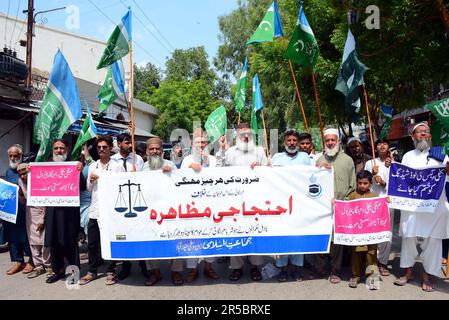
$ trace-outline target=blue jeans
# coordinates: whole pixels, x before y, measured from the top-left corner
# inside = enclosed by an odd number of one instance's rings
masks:
[[[299,254],[297,255],[289,255],[281,256],[280,258],[276,259],[276,267],[280,268],[281,267],[285,267],[288,265],[288,261],[290,258],[291,263],[296,266],[303,266],[304,256],[303,254]]]
[[[24,256],[32,257],[29,245],[28,243],[13,242],[9,242],[9,249],[10,257],[12,262],[19,262],[24,263]]]

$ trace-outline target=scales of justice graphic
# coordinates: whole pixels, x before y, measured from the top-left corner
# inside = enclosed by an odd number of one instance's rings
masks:
[[[137,217],[137,213],[133,212],[134,211],[141,212],[145,211],[148,207],[142,194],[141,188],[141,184],[131,183],[129,179],[127,183],[119,185],[118,184],[119,190],[114,208],[117,212],[121,213],[129,211],[123,216],[127,218]],[[134,199],[134,203],[132,206],[131,195],[131,187],[137,187],[137,193]],[[126,203],[122,190],[122,186],[125,190],[125,187],[128,187],[128,203]]]

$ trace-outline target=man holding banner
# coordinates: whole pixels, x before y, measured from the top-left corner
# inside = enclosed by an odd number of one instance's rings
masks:
[[[351,193],[355,190],[356,182],[355,169],[353,161],[349,156],[343,153],[340,149],[340,142],[338,129],[330,128],[324,131],[325,147],[325,153],[317,160],[317,166],[329,169],[333,169],[334,173],[334,196],[336,200],[343,200]],[[331,283],[336,284],[341,281],[339,274],[342,265],[343,251],[343,247],[332,242],[330,248],[329,255],[331,259],[331,273],[329,279]],[[315,255],[316,270],[317,276],[325,276],[325,259],[324,255]]]
[[[225,137],[220,138],[220,149],[216,155],[219,166],[250,166],[253,168],[258,165],[264,166],[268,164],[268,162],[264,151],[262,147],[258,146],[254,143],[252,132],[249,123],[240,123],[238,126],[236,145],[225,151],[226,144]],[[232,271],[229,277],[230,281],[238,281],[241,277],[243,273],[244,259],[240,256],[231,256],[230,260],[230,264]],[[263,264],[263,257],[261,256],[252,255],[248,257],[251,264],[251,279],[254,281],[259,281],[263,279],[258,267]]]
[[[414,278],[412,270],[415,260],[418,255],[417,247],[418,243],[417,237],[424,237],[424,242],[420,245],[422,250],[421,255],[424,271],[422,277],[422,290],[426,292],[431,292],[435,288],[430,275],[439,276],[441,265],[442,239],[449,238],[449,206],[446,198],[444,192],[442,192],[437,204],[434,212],[422,212],[419,207],[412,211],[401,210],[400,232],[402,239],[402,243],[400,263],[400,267],[406,269],[405,274],[395,280],[395,284],[401,286],[405,285]],[[446,175],[449,171],[449,168],[447,156],[439,160],[432,158],[429,151],[431,150],[431,138],[430,129],[427,122],[421,122],[414,126],[412,133],[412,137],[415,147],[415,149],[406,153],[403,158],[402,164],[415,169],[433,166],[441,166],[446,163]],[[394,193],[389,187],[389,194]],[[390,172],[390,182],[392,180]]]

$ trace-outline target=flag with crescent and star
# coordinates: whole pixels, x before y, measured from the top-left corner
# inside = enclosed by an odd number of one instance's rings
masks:
[[[246,56],[244,66],[237,85],[237,88],[234,100],[235,102],[235,109],[236,113],[244,113],[245,109],[246,92],[247,70],[248,64],[248,60]]]
[[[302,5],[300,7],[297,23],[295,28],[291,39],[285,53],[285,57],[295,63],[306,66],[313,66],[315,65],[319,55],[319,50],[317,42],[313,32],[309,24],[304,12]]]
[[[273,1],[259,25],[251,37],[246,43],[246,45],[254,43],[265,42],[272,42],[275,37],[283,37],[282,24],[278,13],[278,9],[277,2]]]

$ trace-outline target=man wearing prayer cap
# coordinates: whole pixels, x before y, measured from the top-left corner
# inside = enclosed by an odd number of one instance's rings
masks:
[[[355,172],[356,174],[364,170],[365,166],[365,165],[371,158],[370,156],[364,153],[364,148],[359,138],[355,137],[352,137],[348,140],[347,145],[347,153],[353,160],[355,168]]]
[[[356,182],[356,178],[354,164],[351,158],[340,150],[340,142],[338,129],[330,128],[324,131],[325,149],[325,153],[317,160],[317,166],[324,167],[329,169],[333,168],[334,172],[334,197],[338,200],[344,200],[349,194],[355,190]],[[336,284],[341,281],[339,273],[342,266],[343,248],[342,246],[331,243],[330,249],[331,267],[331,273],[329,279],[331,283]],[[316,272],[318,276],[325,276],[325,255],[315,255]]]
[[[425,213],[417,211],[411,211],[401,210],[400,233],[402,237],[402,241],[400,263],[400,267],[405,269],[405,274],[395,280],[395,284],[401,286],[405,285],[413,279],[413,274],[412,269],[419,254],[417,249],[418,243],[417,237],[424,238],[423,242],[420,246],[422,251],[420,255],[421,257],[424,270],[422,277],[422,290],[426,292],[431,292],[434,288],[432,277],[440,275],[441,265],[442,239],[449,238],[449,206],[443,190],[436,208],[433,213]],[[448,157],[443,155],[441,158],[436,158],[432,149],[430,129],[427,122],[420,122],[414,126],[411,135],[415,148],[405,154],[402,160],[402,164],[415,169],[420,169],[432,166],[439,166],[446,165],[446,175],[449,171]]]

